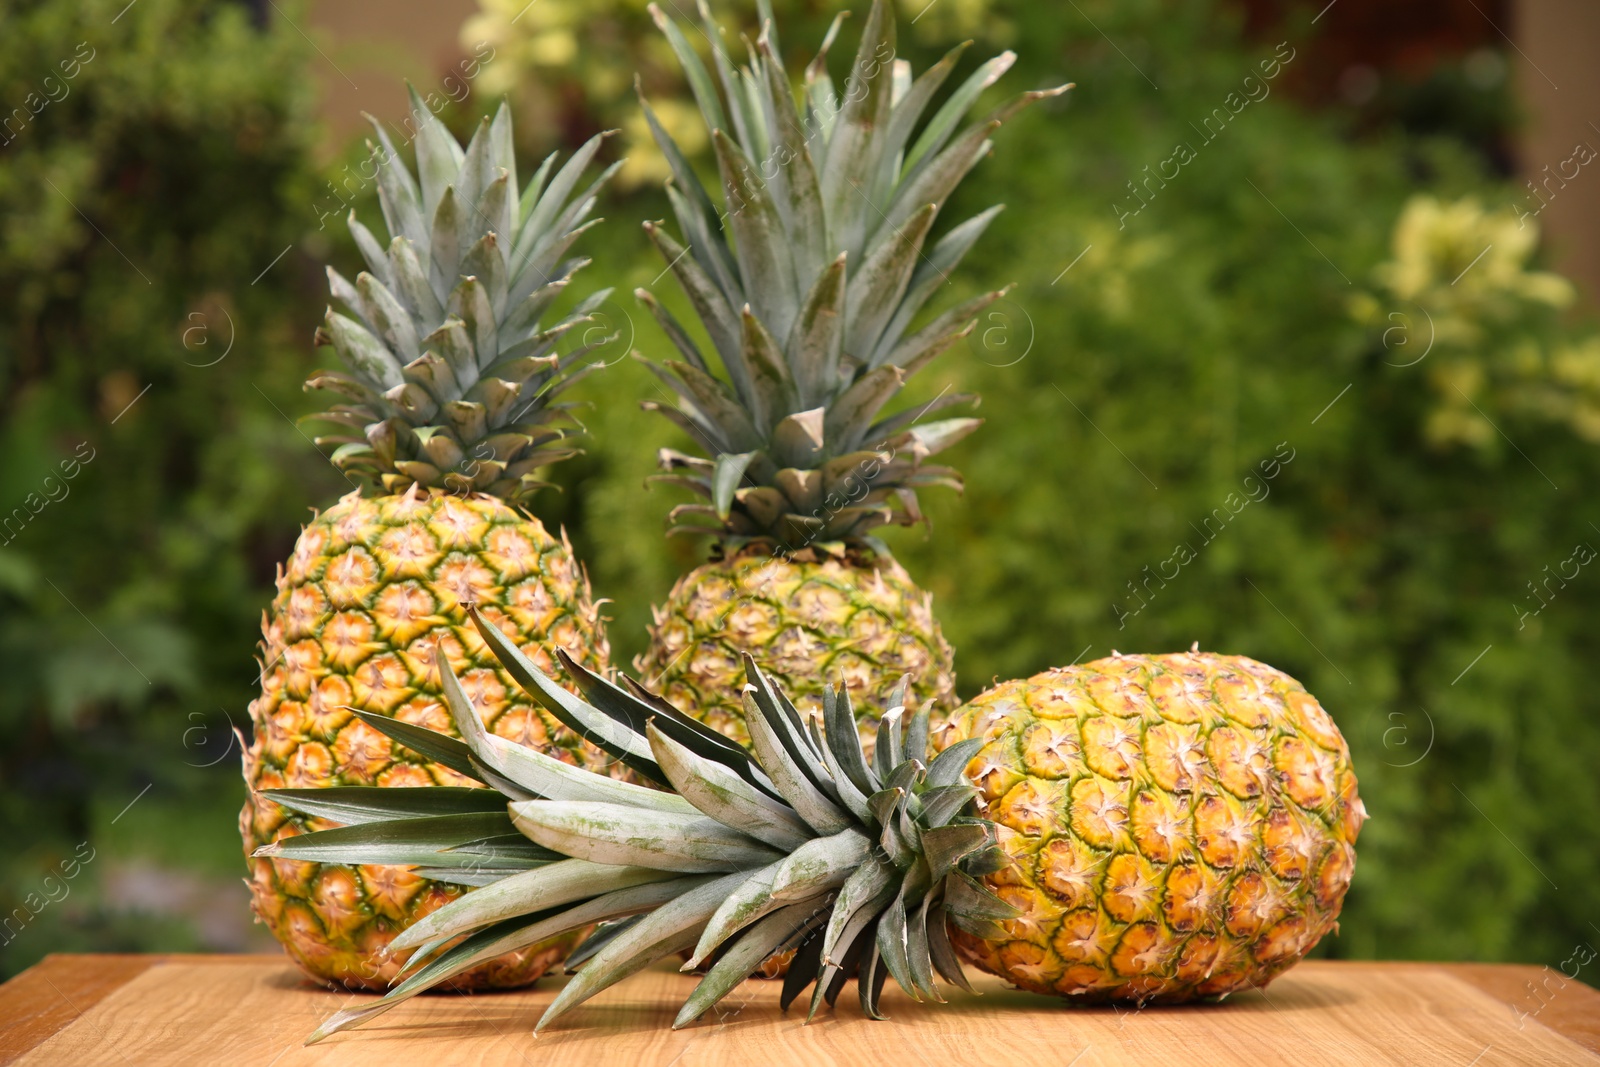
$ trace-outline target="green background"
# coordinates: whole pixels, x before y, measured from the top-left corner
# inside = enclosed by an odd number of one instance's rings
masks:
[[[1529,587],[1600,537],[1600,453],[1558,405],[1523,402],[1548,353],[1594,336],[1586,312],[1515,303],[1472,337],[1415,362],[1422,321],[1375,280],[1403,205],[1418,192],[1506,205],[1518,196],[1482,149],[1484,127],[1503,128],[1514,108],[1504,89],[1478,89],[1449,66],[1430,83],[1430,122],[1356,123],[1339,109],[1308,111],[1279,90],[1244,110],[1135,216],[1117,224],[1129,180],[1163,159],[1277,47],[1314,40],[1308,10],[1270,40],[1246,38],[1230,11],[1207,3],[1081,1],[1081,16],[1056,5],[1008,5],[1006,32],[1023,53],[1007,90],[1076,81],[1077,90],[1006,128],[950,216],[1010,205],[939,305],[1005,283],[1017,288],[978,335],[918,378],[910,402],[950,388],[980,392],[988,425],[949,455],[968,477],[965,496],[924,494],[930,525],[888,535],[957,646],[961,691],[1097,655],[1201,646],[1271,661],[1316,691],[1348,737],[1371,818],[1339,934],[1318,952],[1348,957],[1561,961],[1600,936],[1600,746],[1595,577],[1584,569],[1519,629]],[[0,153],[0,512],[56,494],[0,552],[0,915],[33,902],[29,923],[0,935],[0,974],[11,974],[51,951],[263,948],[248,916],[235,816],[243,797],[232,727],[247,729],[260,613],[302,521],[345,489],[292,420],[316,407],[299,385],[316,360],[309,341],[326,299],[320,264],[359,269],[341,223],[318,224],[334,165],[317,161],[311,45],[293,28],[232,3],[162,0],[64,5],[0,0],[0,104],[19,104],[86,41],[95,57]],[[706,548],[657,536],[675,494],[643,488],[660,445],[682,445],[666,422],[637,409],[658,387],[626,359],[585,385],[588,454],[564,466],[534,510],[568,529],[609,609],[619,665],[641,650],[650,607]],[[638,187],[608,194],[580,288],[648,286],[682,308],[636,224],[668,214],[660,193]],[[1484,370],[1473,403],[1496,430],[1462,444],[1428,434],[1448,361]],[[1294,459],[1208,544],[1194,529],[1284,448]],[[660,357],[667,345],[628,295],[607,310],[637,350]],[[808,5],[785,34],[787,47],[814,46],[824,11]],[[1183,541],[1196,553],[1175,579],[1142,584]],[[902,48],[920,69],[948,43],[913,36]],[[459,132],[495,101],[475,99],[445,115]],[[95,457],[65,482],[59,464],[85,444]],[[1377,324],[1352,312],[1360,293],[1377,302]],[[596,125],[619,103],[592,101]],[[521,145],[530,160],[561,143]]]

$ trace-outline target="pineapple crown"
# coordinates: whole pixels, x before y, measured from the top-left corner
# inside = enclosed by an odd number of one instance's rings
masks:
[[[726,376],[718,378],[682,325],[646,290],[636,292],[681,353],[683,359],[649,366],[681,399],[679,407],[645,404],[669,417],[701,447],[702,457],[662,451],[663,478],[692,490],[704,502],[677,507],[668,522],[676,533],[711,533],[732,546],[753,541],[789,546],[865,543],[874,527],[920,521],[916,490],[927,485],[963,486],[955,470],[923,462],[978,428],[976,418],[950,418],[919,425],[924,415],[977,398],[955,394],[883,419],[878,415],[912,375],[971,333],[975,319],[1004,292],[985,293],[911,332],[912,321],[1002,209],[994,207],[954,227],[930,247],[929,235],[949,195],[990,149],[993,130],[1027,106],[1071,87],[1024,94],[957,132],[965,114],[1016,59],[1010,51],[981,65],[924,124],[921,119],[968,46],[962,44],[914,81],[907,63],[896,58],[893,6],[875,0],[842,96],[827,72],[827,54],[846,13],[839,13],[804,77],[803,103],[797,102],[780,56],[769,2],[758,3],[764,26],[743,68],[734,69],[704,0],[698,6],[722,93],[677,23],[651,4],[650,10],[681,64],[711,135],[724,192],[722,213],[641,95],[646,118],[671,168],[667,192],[687,249],[653,223],[645,230],[675,274],[709,335]]]
[[[949,922],[986,939],[1003,936],[998,922],[1016,914],[977,879],[1005,865],[994,824],[976,817],[976,791],[963,774],[982,739],[963,740],[929,760],[927,707],[904,720],[903,682],[891,698],[870,760],[864,755],[846,688],[825,691],[823,728],[806,721],[747,655],[744,701],[754,755],[630,682],[625,691],[560,655],[581,696],[557,686],[476,610],[470,611],[480,634],[514,679],[564,723],[659,790],[586,771],[489,733],[441,653],[443,691],[462,741],[384,716],[357,712],[364,721],[423,755],[485,784],[488,788],[354,788],[269,790],[263,796],[294,811],[350,824],[265,845],[255,854],[317,862],[417,864],[424,877],[484,887],[428,915],[394,941],[389,950],[413,952],[396,985],[381,1001],[332,1016],[308,1041],[349,1029],[484,960],[598,923],[606,923],[568,959],[576,974],[539,1021],[538,1029],[624,977],[679,951],[692,953],[684,970],[710,966],[674,1021],[675,1029],[696,1020],[775,953],[796,948],[781,998],[785,1008],[812,982],[811,1015],[856,977],[863,1011],[875,1019],[884,978],[891,976],[915,999],[941,1000],[933,973],[970,990],[949,937]]]
[[[563,258],[586,228],[597,192],[616,168],[577,191],[606,134],[591,139],[557,171],[551,154],[518,196],[510,111],[503,102],[493,120],[485,118],[464,150],[412,88],[417,176],[407,168],[381,124],[370,116],[380,144],[369,143],[389,243],[386,250],[352,212],[348,224],[368,267],[352,283],[329,267],[331,294],[357,318],[329,309],[316,341],[335,347],[347,372],[318,372],[306,386],[341,393],[348,402],[310,418],[348,428],[316,443],[335,446],[331,461],[342,471],[394,494],[414,485],[457,492],[484,492],[518,502],[543,484],[534,475],[539,468],[573,455],[566,404],[552,402],[557,395],[600,365],[585,359],[599,345],[578,343],[556,350],[562,337],[589,318],[609,292],[596,293],[549,329],[539,321],[587,260]]]

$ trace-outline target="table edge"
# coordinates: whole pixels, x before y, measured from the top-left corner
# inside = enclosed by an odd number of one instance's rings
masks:
[[[53,954],[0,985],[0,1067],[10,1064],[67,1027],[81,1015],[148,970],[166,964],[245,964],[293,966],[287,957],[267,954]],[[1406,961],[1318,960],[1299,965],[1310,968],[1379,966],[1388,969],[1436,970],[1456,978],[1508,1007],[1522,1022],[1531,1021],[1600,1056],[1600,990],[1545,966],[1524,964]],[[63,986],[70,986],[76,996],[68,996]]]

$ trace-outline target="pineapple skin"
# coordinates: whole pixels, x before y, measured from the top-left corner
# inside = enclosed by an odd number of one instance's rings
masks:
[[[940,749],[971,736],[988,741],[966,768],[986,817],[1002,825],[1001,844],[1013,862],[986,882],[1023,914],[1004,923],[1006,938],[987,942],[953,928],[957,948],[973,964],[1026,990],[1083,1001],[1183,1002],[1265,985],[1308,953],[1335,923],[1354,868],[1354,842],[1365,817],[1347,746],[1331,718],[1300,683],[1271,667],[1243,657],[1188,653],[1152,656],[1118,656],[1000,684],[963,707],[934,736]]]
[[[932,699],[937,710],[948,711],[956,707],[953,653],[931,611],[931,595],[918,588],[897,561],[882,556],[848,553],[844,558],[814,557],[809,552],[783,557],[753,549],[705,564],[679,579],[664,604],[655,608],[648,650],[633,663],[641,680],[677,707],[741,744],[750,744],[740,697],[746,680],[739,654],[750,653],[804,714],[820,713],[821,691],[828,681],[843,676],[853,694],[880,697],[904,674],[912,676],[905,701],[912,708]],[[878,721],[871,715],[859,719],[859,730],[870,752]]]
[[[401,964],[377,954],[409,924],[460,896],[467,888],[419,878],[409,867],[332,865],[250,857],[256,847],[335,824],[294,814],[257,796],[256,790],[284,787],[477,785],[448,768],[426,761],[356,719],[346,706],[390,716],[459,737],[443,702],[433,644],[442,639],[453,669],[494,733],[577,765],[599,769],[602,757],[535,704],[501,668],[468,621],[461,604],[474,601],[545,671],[561,677],[553,652],[559,647],[591,669],[606,671],[610,652],[596,602],[566,540],[553,538],[539,521],[495,498],[412,490],[403,495],[365,499],[353,492],[305,526],[263,621],[261,695],[249,705],[255,738],[244,754],[244,776],[250,792],[239,819],[255,912],[309,977],[351,989],[385,990]],[[456,989],[510,988],[528,984],[563,960],[578,939],[566,936],[486,962],[451,983]]]

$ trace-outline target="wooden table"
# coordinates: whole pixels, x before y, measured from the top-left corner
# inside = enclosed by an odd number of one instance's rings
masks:
[[[1303,963],[1266,990],[1237,995],[1220,1005],[1134,1010],[1075,1008],[983,980],[979,999],[950,990],[950,1005],[916,1005],[892,987],[884,995],[885,1024],[863,1019],[848,989],[838,1011],[807,1026],[777,1010],[778,983],[750,982],[729,996],[723,1015],[675,1034],[667,1026],[693,980],[662,964],[611,989],[536,1039],[529,1031],[558,982],[518,993],[416,998],[362,1029],[307,1049],[299,1043],[329,1013],[363,998],[312,987],[280,956],[52,956],[0,988],[0,1065],[226,1065],[230,1067],[528,1065],[792,1065],[1108,1067],[1125,1064],[1223,1065],[1428,1064],[1481,1067],[1509,1064],[1600,1064],[1600,992],[1546,969],[1527,966],[1320,962]]]

